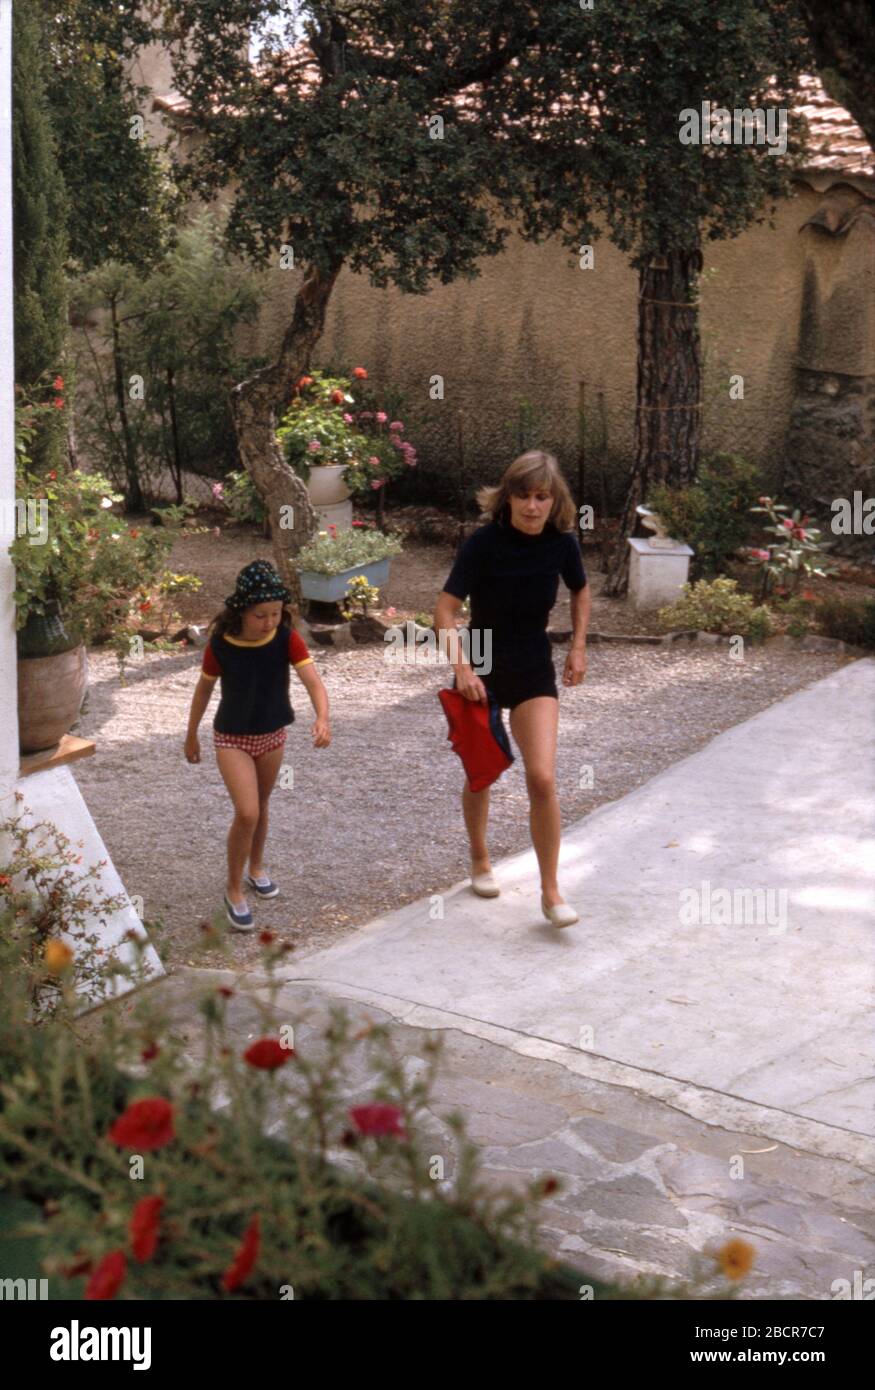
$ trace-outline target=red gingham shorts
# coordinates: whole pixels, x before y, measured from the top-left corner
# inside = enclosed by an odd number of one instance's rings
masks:
[[[248,753],[255,759],[266,753],[284,745],[287,737],[287,729],[283,728],[267,733],[255,735],[240,735],[225,733],[214,730],[214,747],[238,748]]]

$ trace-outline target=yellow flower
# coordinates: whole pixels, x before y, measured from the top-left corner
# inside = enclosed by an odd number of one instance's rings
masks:
[[[717,1253],[717,1259],[725,1275],[731,1279],[740,1279],[752,1268],[755,1254],[754,1247],[742,1239],[734,1238],[727,1242]]]
[[[74,953],[68,945],[61,940],[53,939],[47,943],[44,953],[44,958],[47,969],[54,974],[64,973],[74,961]]]

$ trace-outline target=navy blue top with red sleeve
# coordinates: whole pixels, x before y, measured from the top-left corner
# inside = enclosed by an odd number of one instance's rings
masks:
[[[526,671],[551,659],[551,649],[546,630],[549,614],[556,601],[560,576],[571,592],[579,592],[587,583],[577,536],[573,531],[561,532],[549,520],[539,534],[526,534],[508,522],[493,521],[481,526],[462,543],[443,589],[459,598],[470,597],[470,629],[491,630],[493,666],[496,671]]]
[[[242,735],[271,733],[295,720],[289,697],[290,666],[300,667],[313,661],[307,647],[297,632],[281,624],[268,637],[251,641],[228,635],[212,637],[203,653],[202,674],[208,680],[221,679],[221,699],[212,725],[218,732]]]

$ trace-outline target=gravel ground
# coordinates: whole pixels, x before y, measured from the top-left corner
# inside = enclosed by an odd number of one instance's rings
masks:
[[[379,914],[455,883],[470,871],[460,807],[461,766],[450,748],[436,691],[450,681],[446,668],[387,666],[380,647],[364,646],[352,650],[314,649],[331,702],[333,741],[329,749],[312,748],[312,714],[302,685],[292,682],[297,719],[290,731],[286,759],[294,774],[294,787],[276,787],[266,865],[283,888],[280,899],[255,906],[258,923],[272,928],[302,954],[323,948]],[[129,667],[126,687],[119,684],[113,656],[92,651],[88,703],[76,731],[97,741],[96,757],[78,763],[73,772],[129,893],[143,896],[146,918],[164,921],[167,963],[222,964],[220,953],[204,949],[201,926],[221,905],[230,803],[216,768],[210,726],[216,696],[201,727],[204,762],[192,767],[183,759],[182,742],[201,653],[185,649],[153,655]],[[599,644],[590,648],[588,677],[581,687],[560,692],[559,790],[564,824],[578,819],[603,803],[619,798],[722,731],[835,670],[847,657],[774,648],[750,648],[743,662],[729,660],[725,649],[678,644],[670,647]],[[270,549],[245,535],[220,537],[190,537],[172,564],[203,574],[206,583],[187,619],[210,617],[243,562]],[[450,547],[418,547],[395,563],[387,601],[408,612],[430,607],[453,558]],[[528,804],[520,758],[493,789],[489,847],[494,860],[529,847]],[[238,969],[258,964],[261,947],[252,936],[230,933],[226,948]],[[595,629],[610,630],[599,614],[621,606],[596,599]],[[593,765],[595,788],[580,790],[580,767]],[[567,626],[567,601],[554,610],[552,626]],[[559,675],[567,648],[553,649]]]

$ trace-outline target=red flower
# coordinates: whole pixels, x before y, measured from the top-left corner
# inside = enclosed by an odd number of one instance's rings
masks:
[[[801,594],[801,598],[805,601],[816,601],[816,596],[814,592],[809,589],[804,589]]]
[[[123,1250],[116,1250],[104,1256],[92,1273],[86,1287],[84,1296],[85,1300],[106,1300],[114,1298],[126,1276],[126,1258]]]
[[[228,1292],[233,1291],[246,1279],[254,1266],[258,1256],[260,1245],[259,1216],[254,1214],[231,1265],[222,1277],[222,1286]]]
[[[54,469],[47,474],[49,480],[55,481],[57,477],[57,473]]]
[[[349,1113],[359,1132],[363,1134],[376,1136],[391,1135],[402,1138],[407,1138],[406,1132],[401,1124],[401,1111],[395,1106],[388,1104],[372,1104],[351,1108]]]
[[[351,524],[353,528],[354,527],[364,527],[365,523],[359,520],[353,520]]]
[[[330,400],[334,403],[343,405],[345,398],[343,391],[336,388],[331,394]]]
[[[284,1047],[274,1038],[264,1038],[252,1043],[243,1055],[246,1062],[256,1068],[266,1070],[273,1070],[283,1065],[292,1057],[296,1055],[294,1049]]]
[[[148,1061],[153,1060],[158,1054],[159,1056],[160,1049],[157,1043],[151,1042],[141,1051],[141,1057],[143,1061]]]
[[[314,380],[312,377],[305,375],[300,378],[297,384],[300,389],[308,387],[312,385]]]
[[[174,1109],[170,1102],[160,1097],[149,1097],[131,1103],[124,1112],[114,1123],[108,1133],[108,1138],[120,1147],[128,1148],[134,1151],[150,1151],[164,1146],[175,1138],[174,1119]]]
[[[53,389],[59,391],[64,389],[64,379],[59,375],[54,379],[53,384]]]
[[[352,374],[353,376],[359,379],[366,379],[368,375],[367,371],[362,367],[354,367]]]
[[[129,535],[132,538],[137,538],[140,533],[138,529],[135,528],[130,530]]]
[[[139,611],[144,613],[149,612],[152,606],[152,603],[148,601],[139,604]]]
[[[232,988],[225,986],[217,986],[217,991],[222,997],[229,998],[233,996],[234,992]]]
[[[275,934],[266,928],[259,933],[259,940],[261,944],[268,945],[272,943],[275,939]]]
[[[64,409],[64,400],[60,397],[56,397],[53,401],[53,406],[57,409]]]
[[[129,1226],[129,1235],[134,1258],[140,1262],[144,1262],[153,1256],[157,1247],[160,1214],[166,1200],[158,1195],[141,1198],[137,1203],[131,1215]]]

